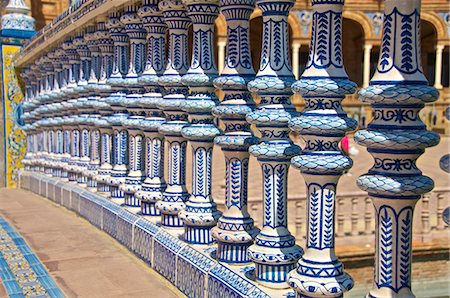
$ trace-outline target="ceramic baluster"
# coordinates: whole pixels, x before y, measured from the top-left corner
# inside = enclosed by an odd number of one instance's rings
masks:
[[[448,173],[450,173],[450,154],[447,154],[443,156],[442,157],[440,160],[440,168],[444,171]],[[445,111],[445,118],[450,121],[450,107],[447,107]]]
[[[97,23],[95,34],[97,44],[101,53],[101,63],[99,66],[99,78],[95,88],[93,89],[100,95],[99,102],[103,103],[103,108],[99,108],[99,112],[102,116],[99,126],[101,142],[100,165],[95,179],[97,182],[97,191],[103,195],[109,196],[110,192],[110,188],[107,182],[111,174],[113,161],[112,151],[113,135],[113,131],[108,120],[109,116],[112,114],[112,110],[109,104],[107,104],[106,99],[111,91],[111,87],[107,83],[107,81],[111,76],[115,59],[114,58],[114,42],[106,28],[105,22],[101,21]]]
[[[69,38],[61,45],[68,59],[67,61],[69,66],[67,69],[67,85],[65,85],[63,91],[65,96],[70,104],[70,108],[73,114],[74,112],[74,105],[77,102],[75,89],[77,87],[77,83],[76,79],[79,78],[79,62],[80,64],[79,56],[73,44],[73,38]],[[75,182],[79,179],[78,167],[80,159],[80,148],[81,144],[80,135],[80,131],[76,121],[76,116],[71,115],[70,127],[71,133],[71,157],[66,168],[68,175],[69,182]]]
[[[192,148],[192,161],[193,165],[192,180],[192,193],[186,204],[185,209],[179,212],[179,218],[184,221],[185,230],[184,239],[187,243],[198,244],[212,244],[214,240],[211,235],[211,230],[216,224],[221,213],[217,210],[217,206],[212,197],[211,190],[213,142],[214,138],[220,134],[219,130],[215,127],[211,110],[216,104],[217,98],[214,92],[213,79],[217,77],[217,70],[214,59],[214,22],[219,13],[218,0],[205,1],[191,0],[183,0],[188,14],[193,24],[193,39],[192,62],[187,74],[182,77],[182,82],[190,88],[190,94],[181,106],[189,115],[190,126],[182,128],[182,136],[189,140]]]
[[[93,125],[90,136],[90,161],[85,172],[87,179],[87,186],[90,190],[95,192],[97,189],[97,181],[95,177],[98,173],[98,169],[100,165],[100,141],[101,135],[98,124],[99,113],[99,109],[102,104],[100,101],[100,92],[98,92],[98,87],[97,83],[100,78],[101,65],[102,61],[101,56],[101,52],[98,44],[96,32],[96,25],[87,26],[84,37],[85,43],[88,48],[91,55],[91,61],[88,78],[87,90],[89,91],[88,100],[91,104],[92,112],[95,116],[93,119]]]
[[[164,0],[159,3],[159,9],[163,12],[164,18],[169,30],[169,53],[168,64],[164,73],[159,79],[158,83],[164,87],[167,93],[164,97],[157,105],[158,108],[162,109],[166,117],[166,122],[160,126],[159,131],[164,136],[168,149],[168,185],[163,194],[162,200],[157,202],[156,206],[161,213],[162,218],[161,222],[164,227],[183,227],[183,222],[178,216],[179,211],[185,208],[185,202],[189,196],[185,185],[186,171],[186,153],[187,141],[181,134],[182,128],[188,125],[187,118],[187,113],[182,110],[181,106],[187,94],[188,90],[181,82],[181,78],[187,71],[189,67],[188,56],[188,47],[187,43],[188,39],[188,28],[191,23],[184,6],[181,0]]]
[[[142,96],[144,89],[138,82],[138,77],[143,71],[145,64],[146,38],[146,31],[137,13],[139,9],[140,5],[135,4],[131,5],[127,5],[124,13],[121,17],[121,21],[125,26],[125,30],[128,35],[130,42],[130,47],[129,70],[124,80],[125,84],[129,91],[124,102],[128,110],[131,115],[129,120],[126,124],[129,136],[129,154],[130,170],[124,184],[121,185],[121,189],[124,193],[125,205],[135,207],[140,207],[140,201],[136,198],[135,192],[139,190],[145,178],[143,159],[142,153],[143,133],[140,129],[141,122],[144,118],[141,106]]]
[[[30,120],[31,118],[30,113],[34,107],[31,103],[31,82],[30,71],[29,67],[24,67],[21,74],[21,78],[23,79],[25,87],[25,91],[23,103],[22,105],[24,113],[23,112],[22,118],[25,123],[23,130],[25,131],[27,144],[26,148],[26,152],[23,159],[22,158],[22,162],[25,171],[30,171],[33,158],[33,152],[32,148],[33,146],[32,141],[33,137],[33,133]]]
[[[118,199],[123,199],[124,195],[123,191],[119,188],[125,181],[128,171],[128,134],[123,122],[128,118],[128,113],[124,103],[128,90],[124,87],[125,83],[124,78],[128,72],[129,68],[129,38],[124,28],[125,27],[120,21],[121,13],[116,12],[111,14],[106,25],[109,30],[110,35],[114,42],[114,61],[112,73],[106,82],[112,87],[112,92],[106,100],[111,107],[114,113],[109,119],[112,126],[114,134],[112,147],[114,151],[114,163],[111,175],[107,182],[110,186],[111,198]]]
[[[346,133],[356,129],[358,123],[347,116],[341,105],[341,101],[349,94],[355,93],[356,84],[349,81],[343,65],[342,46],[342,9],[345,1],[339,0],[322,2],[313,0],[312,35],[309,58],[304,72],[300,80],[292,85],[292,90],[302,96],[305,101],[305,109],[296,117],[292,118],[289,124],[290,128],[299,133],[300,137],[305,141],[306,146],[300,155],[292,158],[291,162],[294,167],[300,170],[305,180],[307,192],[307,249],[298,263],[297,268],[290,273],[289,284],[297,293],[297,297],[342,297],[343,292],[350,290],[353,286],[353,281],[349,275],[344,272],[342,264],[336,256],[334,249],[334,225],[336,194],[337,184],[343,172],[349,170],[352,165],[352,160],[339,150],[339,143]]]
[[[141,204],[141,212],[143,215],[156,216],[160,216],[160,211],[155,207],[156,202],[162,200],[162,194],[166,188],[166,184],[164,178],[164,139],[158,130],[159,126],[165,122],[164,115],[156,106],[159,101],[162,101],[162,89],[158,83],[158,79],[163,73],[166,65],[165,50],[166,39],[165,35],[167,28],[161,12],[158,7],[158,1],[152,0],[143,0],[143,4],[138,13],[147,32],[147,57],[144,72],[139,76],[138,81],[145,89],[145,93],[142,100],[142,106],[145,110],[146,115],[144,132],[144,142],[145,150],[144,154],[146,178],[142,185],[141,190],[135,193]]]
[[[420,0],[386,0],[379,62],[375,73],[368,87],[359,92],[360,101],[371,104],[374,118],[367,128],[356,133],[355,140],[359,144],[367,147],[374,160],[374,165],[367,173],[358,178],[357,185],[369,194],[375,207],[375,263],[374,286],[366,297],[415,297],[411,290],[412,232],[414,207],[423,194],[431,191],[434,185],[433,180],[425,175],[417,168],[416,161],[426,148],[437,145],[439,141],[439,134],[427,130],[420,118],[419,113],[426,103],[434,101],[438,98],[438,91],[429,85],[422,71],[420,48]]]
[[[73,43],[80,58],[79,78],[77,82],[77,86],[75,89],[79,97],[77,99],[77,106],[84,115],[83,115],[88,121],[89,115],[93,112],[92,107],[89,101],[90,87],[88,83],[91,70],[92,61],[91,54],[84,38],[84,32],[80,32],[73,40]],[[84,186],[87,186],[88,176],[87,178],[86,172],[89,166],[91,160],[90,151],[90,141],[93,128],[92,123],[88,122],[80,122],[81,140],[81,154],[79,164],[79,176],[78,183]]]
[[[254,226],[254,222],[248,213],[247,202],[249,159],[248,147],[257,142],[257,138],[253,136],[249,125],[245,119],[246,114],[252,111],[255,105],[251,95],[247,88],[247,83],[255,78],[255,74],[252,63],[249,40],[249,20],[255,6],[255,0],[235,0],[231,1],[221,0],[220,5],[220,10],[227,22],[227,49],[225,67],[220,77],[214,80],[214,85],[223,91],[224,97],[220,105],[212,109],[213,114],[223,122],[225,127],[224,134],[215,138],[215,143],[221,147],[225,157],[226,165],[225,188],[225,211],[218,221],[217,226],[211,231],[218,245],[217,257],[219,261],[234,264],[247,263],[251,261],[248,256],[247,251],[258,231]]]
[[[300,153],[300,148],[289,139],[289,133],[288,122],[295,110],[289,99],[292,93],[290,87],[294,81],[289,59],[289,52],[288,18],[289,12],[295,1],[278,2],[269,0],[258,0],[257,4],[262,11],[263,23],[263,37],[260,68],[254,80],[248,83],[248,89],[261,97],[260,103],[255,111],[247,114],[247,121],[255,125],[261,133],[261,139],[259,144],[251,146],[249,152],[258,159],[261,165],[263,176],[263,226],[253,245],[249,247],[248,252],[256,267],[255,273],[257,282],[272,288],[284,288],[288,286],[286,282],[288,272],[295,268],[295,264],[302,254],[302,249],[295,244],[295,237],[291,235],[287,228],[287,178],[291,158]]]

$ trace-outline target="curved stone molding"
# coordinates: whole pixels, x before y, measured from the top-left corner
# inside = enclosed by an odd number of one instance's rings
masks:
[[[427,131],[418,114],[426,102],[432,102],[438,98],[438,90],[429,86],[422,71],[419,46],[420,34],[420,1],[395,0],[386,0],[380,57],[377,70],[369,86],[359,92],[359,97],[362,102],[370,103],[374,112],[374,118],[366,130],[359,131],[355,136],[357,143],[367,147],[375,162],[367,174],[360,176],[357,181],[358,186],[369,194],[376,209],[375,274],[374,286],[367,297],[415,297],[411,291],[412,225],[414,206],[424,193],[431,191],[434,185],[432,179],[423,175],[416,165],[416,161],[426,148],[439,144],[439,137],[436,133]]]
[[[301,154],[291,159],[293,166],[301,171],[306,183],[308,212],[307,249],[298,263],[297,269],[292,271],[289,276],[289,284],[297,293],[297,297],[342,297],[344,292],[350,290],[353,286],[353,279],[343,271],[343,265],[335,255],[334,230],[336,193],[338,180],[344,172],[350,169],[353,161],[339,149],[339,143],[346,133],[356,129],[357,125],[356,121],[348,117],[340,104],[346,95],[354,93],[356,89],[356,84],[348,80],[343,64],[342,49],[342,12],[344,1],[340,0],[322,2],[313,0],[312,32],[312,37],[308,62],[300,80],[292,85],[292,90],[302,96],[305,101],[305,109],[296,117],[292,118],[289,124],[290,128],[299,133],[306,145]]]
[[[287,279],[288,272],[295,268],[295,264],[302,254],[302,249],[295,244],[295,239],[287,229],[287,176],[291,158],[300,152],[300,148],[289,139],[289,133],[288,122],[295,110],[289,99],[292,93],[290,87],[294,81],[289,59],[288,32],[288,14],[295,1],[276,2],[268,0],[258,0],[257,4],[262,11],[263,21],[263,32],[260,68],[254,80],[248,83],[248,89],[260,96],[261,100],[256,110],[247,114],[246,118],[248,122],[256,125],[262,136],[259,144],[251,146],[249,152],[260,161],[263,174],[263,226],[253,245],[248,248],[249,256],[256,265],[256,280],[266,286],[276,288],[284,288],[288,286]]]
[[[218,244],[217,259],[223,262],[233,264],[244,264],[250,262],[247,251],[258,231],[254,226],[253,220],[248,213],[247,205],[248,177],[249,157],[248,148],[257,142],[257,138],[253,136],[249,126],[245,119],[246,114],[252,111],[255,105],[250,93],[247,89],[247,83],[254,79],[255,73],[252,66],[249,39],[249,20],[255,6],[255,1],[241,0],[230,1],[222,0],[220,4],[220,10],[227,22],[227,50],[225,67],[220,77],[214,80],[214,85],[225,93],[222,103],[211,111],[224,123],[225,129],[222,136],[217,136],[214,140],[217,145],[221,146],[226,161],[225,194],[225,200],[226,208],[223,214],[219,219],[216,227],[212,230],[212,234]]]

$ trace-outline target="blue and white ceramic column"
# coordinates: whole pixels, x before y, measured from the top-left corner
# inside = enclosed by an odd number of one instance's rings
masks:
[[[62,170],[61,177],[64,180],[68,180],[68,173],[67,169],[71,156],[71,130],[67,122],[70,117],[69,112],[66,108],[69,104],[66,99],[63,90],[67,89],[68,60],[67,56],[64,49],[60,46],[58,46],[55,51],[55,57],[54,64],[56,62],[55,69],[59,69],[59,90],[55,90],[54,96],[60,101],[64,108],[62,130],[63,128],[63,155],[61,159],[61,166]]]
[[[128,118],[128,113],[126,108],[123,104],[128,90],[124,86],[124,78],[127,74],[129,69],[129,39],[123,25],[120,20],[122,13],[114,12],[110,16],[105,26],[109,29],[110,35],[114,42],[114,61],[112,73],[107,82],[112,88],[112,92],[106,100],[110,105],[114,113],[108,120],[112,126],[114,134],[112,147],[114,151],[114,163],[111,175],[107,182],[110,186],[111,198],[118,199],[123,199],[124,195],[123,191],[119,189],[120,185],[124,183],[128,172],[128,133],[124,125],[124,121]]]
[[[100,114],[98,109],[101,105],[99,92],[97,90],[97,83],[100,78],[100,71],[102,62],[100,49],[98,45],[96,33],[96,25],[91,25],[86,28],[86,32],[84,36],[85,43],[89,50],[91,55],[91,60],[88,78],[87,90],[89,91],[88,98],[92,111],[93,117],[92,121],[93,125],[90,135],[90,161],[84,174],[87,176],[87,186],[90,190],[95,192],[97,189],[97,181],[94,179],[98,172],[98,169],[100,165],[100,142],[101,134],[99,129],[98,120]]]
[[[412,238],[413,214],[415,205],[424,193],[431,191],[434,185],[433,180],[425,175],[417,168],[416,161],[426,148],[440,143],[438,134],[427,130],[419,115],[425,103],[438,99],[438,91],[429,85],[422,71],[420,48],[420,0],[386,0],[379,63],[369,86],[359,91],[359,97],[362,102],[371,104],[374,118],[367,128],[355,134],[356,143],[367,147],[374,160],[374,165],[367,173],[359,177],[357,181],[358,186],[369,194],[375,207],[375,262],[374,287],[366,297],[414,297],[411,288]]]
[[[67,84],[63,90],[64,94],[71,105],[71,112],[72,112],[70,125],[71,133],[71,157],[68,163],[68,167],[66,169],[68,173],[68,178],[70,182],[77,182],[78,178],[79,178],[78,167],[80,159],[81,133],[76,120],[77,116],[74,112],[74,108],[73,106],[78,100],[72,96],[76,96],[77,79],[79,76],[79,70],[80,62],[78,54],[73,43],[73,38],[69,38],[61,44],[68,59],[67,78]]]
[[[251,261],[248,256],[247,251],[258,231],[254,226],[254,222],[247,210],[249,157],[248,148],[257,142],[257,138],[253,136],[245,117],[249,113],[254,109],[255,105],[251,95],[247,88],[247,83],[255,78],[255,74],[252,65],[249,37],[249,18],[255,7],[255,0],[220,0],[220,10],[227,23],[227,50],[224,70],[219,78],[214,79],[214,85],[224,93],[224,98],[220,105],[212,109],[212,113],[222,121],[225,127],[223,135],[214,138],[215,143],[221,147],[225,156],[226,164],[225,191],[225,211],[219,219],[216,227],[212,229],[212,234],[218,244],[217,257],[219,261],[234,264],[247,263]]]
[[[158,108],[162,109],[166,117],[166,122],[160,126],[159,131],[165,138],[168,148],[168,185],[163,194],[162,200],[157,202],[156,206],[161,213],[161,222],[164,227],[183,227],[183,222],[178,216],[179,211],[185,209],[185,202],[189,196],[186,187],[186,153],[187,141],[181,134],[181,130],[190,123],[187,122],[187,113],[181,109],[182,104],[186,98],[188,91],[181,81],[182,76],[186,73],[189,67],[188,56],[188,29],[191,23],[190,19],[187,15],[185,8],[181,0],[164,0],[159,3],[159,9],[163,12],[164,18],[169,30],[169,53],[168,64],[164,73],[159,79],[159,84],[165,87],[166,93],[162,101],[157,104]]]
[[[163,100],[162,89],[158,82],[159,77],[163,74],[166,65],[165,48],[166,40],[165,35],[167,27],[164,21],[162,13],[158,7],[158,1],[152,0],[143,0],[143,4],[138,13],[147,32],[147,57],[144,71],[138,79],[139,83],[146,89],[142,99],[142,106],[145,110],[146,115],[144,132],[144,153],[146,178],[142,185],[141,190],[135,193],[136,197],[140,200],[142,214],[150,216],[160,216],[160,213],[155,204],[162,199],[162,195],[166,187],[164,176],[164,139],[157,129],[166,121],[162,112],[157,107],[157,103]]]
[[[49,63],[51,63],[53,69],[53,73],[52,78],[53,79],[52,86],[49,96],[50,96],[55,105],[61,106],[60,99],[59,95],[60,73],[62,69],[62,65],[58,59],[59,58],[56,49],[48,53]],[[53,176],[60,178],[62,175],[62,168],[64,155],[63,154],[63,132],[62,127],[60,122],[55,128],[55,140],[56,150],[54,158],[53,167]],[[62,117],[62,111],[58,110],[57,116]]]
[[[126,122],[129,138],[129,172],[124,184],[121,185],[121,189],[124,193],[125,205],[135,207],[140,207],[140,202],[135,195],[136,191],[140,190],[142,184],[145,178],[143,152],[143,133],[140,129],[141,122],[144,118],[141,103],[144,89],[138,81],[138,77],[144,71],[146,52],[146,31],[137,13],[139,9],[140,5],[135,4],[126,6],[124,13],[121,17],[121,23],[125,25],[125,29],[130,41],[130,48],[129,69],[124,81],[124,85],[129,90],[123,105],[127,107],[130,117]]]
[[[25,85],[25,90],[24,101],[22,106],[24,111],[22,118],[24,120],[25,124],[23,128],[26,134],[26,140],[27,144],[26,148],[26,152],[23,159],[22,158],[22,162],[25,171],[30,171],[31,169],[34,152],[33,151],[33,136],[34,132],[32,128],[31,117],[30,113],[35,108],[31,102],[32,98],[31,75],[30,68],[27,66],[23,68],[21,75]]]
[[[295,79],[290,66],[289,55],[288,14],[295,2],[294,0],[280,2],[269,0],[258,0],[257,4],[262,11],[263,23],[263,32],[260,68],[254,80],[248,83],[248,89],[260,96],[261,100],[256,110],[246,115],[247,121],[255,125],[261,133],[261,139],[259,144],[251,146],[249,152],[258,159],[261,165],[263,176],[263,226],[253,245],[248,248],[249,256],[256,265],[256,280],[263,285],[274,288],[287,288],[287,276],[290,271],[295,268],[295,264],[302,254],[302,249],[295,244],[295,237],[291,235],[287,228],[288,224],[287,213],[287,178],[291,158],[299,154],[300,148],[289,139],[289,131],[288,123],[295,109],[288,98],[293,94],[290,88]]]
[[[300,170],[305,180],[307,191],[307,249],[298,263],[297,268],[290,273],[289,284],[297,293],[297,297],[342,297],[344,292],[350,290],[353,286],[353,281],[349,275],[344,272],[342,264],[336,256],[334,249],[334,237],[335,207],[337,184],[343,172],[351,168],[353,161],[339,150],[339,143],[346,133],[356,129],[358,123],[347,116],[341,105],[341,101],[348,95],[356,92],[356,84],[349,81],[343,65],[342,42],[342,11],[345,0],[323,1],[313,0],[312,28],[311,32],[312,36],[309,57],[305,70],[300,80],[292,85],[293,91],[301,95],[305,101],[305,109],[296,117],[292,118],[289,124],[290,128],[298,133],[305,142],[306,146],[299,156],[292,158],[291,162],[294,167]]]
[[[211,193],[212,173],[213,139],[221,133],[213,122],[212,108],[216,106],[217,99],[213,82],[217,75],[217,70],[214,58],[214,22],[219,13],[218,0],[183,0],[190,18],[193,24],[193,43],[191,65],[186,75],[182,77],[183,84],[189,86],[190,94],[181,106],[184,111],[188,112],[190,124],[182,129],[182,136],[189,140],[192,148],[192,193],[186,204],[185,209],[179,212],[179,217],[184,223],[185,228],[184,241],[193,244],[210,244],[214,242],[211,232],[221,214],[218,210]]]
[[[101,63],[99,67],[99,78],[94,90],[98,93],[100,102],[105,106],[98,110],[102,117],[99,123],[100,135],[100,151],[100,165],[95,179],[97,182],[97,191],[104,195],[109,196],[110,192],[110,188],[107,182],[111,174],[113,161],[112,156],[113,131],[108,120],[109,117],[113,112],[110,106],[106,101],[111,91],[111,87],[106,83],[112,73],[114,65],[114,42],[106,28],[106,25],[104,21],[98,21],[95,32],[96,42],[101,53]]]
[[[92,112],[90,105],[88,101],[89,91],[88,82],[91,70],[91,54],[84,38],[84,32],[79,32],[73,40],[73,43],[80,58],[80,66],[78,76],[77,86],[75,89],[78,95],[77,102],[78,112],[82,114],[83,118],[87,121],[81,121],[80,123],[81,141],[80,139],[81,145],[79,167],[78,171],[79,173],[78,183],[83,186],[87,186],[88,177],[85,173],[88,168],[90,161],[90,140],[93,127],[89,120],[90,115]]]
[[[443,156],[442,157],[440,160],[440,168],[444,171],[448,173],[450,173],[450,154],[447,154]],[[445,111],[445,118],[450,121],[450,107],[447,107]]]

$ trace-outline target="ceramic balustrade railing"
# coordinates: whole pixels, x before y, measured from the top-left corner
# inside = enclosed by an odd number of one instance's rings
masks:
[[[346,132],[356,129],[355,121],[347,117],[341,105],[343,98],[357,89],[346,77],[341,53],[343,0],[313,1],[313,21],[310,57],[303,76],[296,83],[292,73],[288,49],[288,15],[295,1],[256,0],[263,19],[261,62],[256,76],[252,68],[249,47],[249,19],[256,2],[249,0],[142,0],[103,12],[95,24],[90,23],[66,36],[62,44],[50,49],[24,68],[27,102],[24,106],[28,146],[24,162],[26,170],[40,172],[85,188],[112,202],[119,203],[179,235],[185,243],[198,244],[197,249],[204,253],[217,241],[217,259],[225,264],[253,264],[256,286],[278,294],[291,286],[299,297],[339,297],[354,284],[335,255],[334,247],[351,241],[360,244],[376,239],[376,287],[369,295],[380,297],[386,293],[395,298],[402,293],[410,296],[410,278],[401,271],[410,270],[410,260],[402,261],[400,254],[410,258],[411,248],[390,249],[391,257],[385,255],[388,237],[409,245],[414,238],[428,243],[447,227],[442,220],[450,190],[439,189],[427,194],[433,183],[416,168],[415,160],[426,147],[437,143],[437,136],[425,131],[416,115],[425,102],[432,101],[436,94],[419,75],[420,67],[409,47],[418,49],[418,1],[386,0],[386,13],[380,65],[370,87],[360,90],[360,98],[372,104],[375,111],[374,121],[355,137],[376,158],[374,167],[358,180],[358,185],[369,193],[335,193],[339,177],[353,162],[339,150],[338,143]],[[226,161],[225,204],[217,206],[211,195],[213,143],[221,147]],[[228,40],[225,68],[219,76],[214,61],[214,24],[220,10],[227,20]],[[247,196],[249,154],[256,157],[263,171],[263,197],[256,200]],[[287,198],[287,176],[291,162],[304,176],[308,191],[307,195]],[[69,12],[52,26],[59,26],[72,17],[77,21],[83,9],[88,14],[93,1],[78,1]],[[303,111],[298,114],[289,99],[293,92],[301,94],[306,103]],[[396,108],[406,112],[409,125],[397,123],[387,115]],[[393,167],[382,164],[393,156],[400,156],[405,172],[397,173]],[[303,151],[289,139],[290,128],[307,142]],[[396,257],[402,263],[386,276],[386,263]],[[397,41],[392,40],[392,25],[407,33]],[[189,67],[188,32],[191,25],[193,33],[192,56]],[[186,172],[186,156],[188,145],[192,148],[192,165]],[[392,186],[391,179],[408,188],[404,195]],[[395,85],[399,98],[390,98],[385,91]],[[404,231],[399,236],[388,227],[396,223]],[[384,55],[404,55],[404,60],[389,61]],[[192,176],[192,194],[187,192],[186,175]],[[219,105],[214,87],[223,91],[224,97]],[[224,123],[223,132],[215,126],[214,116]],[[413,216],[413,206],[423,193],[423,198]],[[250,124],[255,124],[259,140],[251,133]],[[256,107],[251,93],[261,97]],[[164,160],[167,164],[167,185],[164,177]],[[402,214],[401,221],[393,217],[397,212]],[[412,141],[407,145],[402,143],[402,137]],[[165,60],[166,30],[168,58]],[[410,210],[403,215],[400,205]],[[170,271],[159,268],[164,276]],[[412,235],[413,217],[416,229]]]
[[[354,192],[350,193],[339,193],[336,197],[336,211],[335,220],[336,240],[338,244],[345,244],[351,241],[356,244],[361,244],[372,243],[375,230],[375,211],[368,195],[362,192]],[[450,198],[450,189],[446,188],[436,188],[431,192],[426,194],[422,200],[422,204],[418,204],[414,220],[414,239],[423,242],[430,242],[430,239],[438,239],[443,237],[443,234],[438,232],[449,228],[442,219],[442,215],[447,203]],[[305,194],[304,196],[290,196],[288,202],[288,216],[289,220],[288,225],[298,241],[303,245],[306,238],[307,226],[306,210],[307,206],[307,198]],[[258,219],[262,218],[263,207],[262,200],[255,198],[250,198],[248,203],[250,216],[255,219],[255,226],[260,227],[262,223]],[[218,208],[223,211],[226,207],[223,203],[218,203]],[[429,230],[437,233],[428,234]]]

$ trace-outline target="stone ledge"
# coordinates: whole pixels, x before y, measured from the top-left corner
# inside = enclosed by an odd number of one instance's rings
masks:
[[[213,258],[217,245],[203,246],[190,246],[180,239],[183,229],[171,230],[160,227],[156,221],[154,222],[142,216],[133,213],[116,203],[76,185],[38,173],[30,172],[21,172],[19,182],[20,188],[31,191],[49,199],[75,212],[82,217],[117,240],[168,280],[182,292],[189,297],[256,297],[260,298],[279,297],[294,297],[294,293],[291,289],[281,290],[272,290],[255,284],[247,277],[253,268],[250,264],[246,266],[235,266],[223,265]]]

